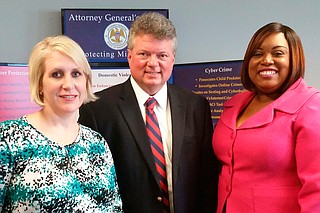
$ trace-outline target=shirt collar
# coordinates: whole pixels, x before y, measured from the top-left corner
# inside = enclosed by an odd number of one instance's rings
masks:
[[[150,95],[143,90],[141,88],[133,78],[132,77],[130,78],[131,84],[132,86],[137,98],[139,106],[144,106],[145,103],[149,97],[151,97]],[[157,102],[161,109],[166,109],[167,103],[167,83],[165,83],[161,89],[153,96],[157,101]]]

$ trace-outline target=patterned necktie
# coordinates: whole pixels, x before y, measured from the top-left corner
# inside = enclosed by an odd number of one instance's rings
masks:
[[[168,188],[166,170],[165,156],[164,155],[163,146],[160,129],[159,126],[158,121],[153,109],[157,102],[154,98],[149,98],[146,102],[146,129],[149,139],[152,151],[154,158],[157,171],[159,175],[160,186],[162,190],[163,197],[162,198],[164,206],[164,213],[169,213],[170,211],[169,205]]]

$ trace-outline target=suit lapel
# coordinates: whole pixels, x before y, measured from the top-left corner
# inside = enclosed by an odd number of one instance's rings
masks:
[[[158,175],[156,170],[154,161],[152,153],[146,132],[145,128],[145,124],[141,114],[135,94],[131,85],[130,80],[127,80],[124,84],[123,88],[118,105],[123,117],[126,122],[135,141],[142,154],[156,181],[158,180]]]
[[[182,96],[176,93],[177,92],[173,88],[168,85],[168,94],[170,102],[171,113],[172,123],[172,147],[173,145],[172,152],[172,168],[173,182],[174,186],[177,180],[178,171],[180,158],[183,142],[185,127],[186,102],[185,97]]]

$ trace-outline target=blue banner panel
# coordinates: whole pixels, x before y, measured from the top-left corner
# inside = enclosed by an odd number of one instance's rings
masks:
[[[220,117],[223,110],[223,102],[229,99],[235,94],[240,92],[245,91],[241,82],[240,76],[240,72],[242,64],[242,60],[236,60],[234,61],[212,62],[195,63],[185,64],[180,64],[174,65],[173,76],[173,80],[174,84],[192,91],[196,94],[204,96],[210,103],[213,125],[215,125]]]
[[[61,9],[62,21],[62,33],[68,36],[77,42],[84,50],[89,62],[127,62],[127,41],[130,27],[133,21],[141,14],[149,11],[158,12],[169,18],[169,9]]]

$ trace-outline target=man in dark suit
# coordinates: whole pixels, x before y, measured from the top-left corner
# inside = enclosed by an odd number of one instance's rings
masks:
[[[170,212],[181,213],[213,213],[216,209],[218,168],[211,144],[212,133],[213,129],[209,104],[206,99],[191,92],[166,83],[172,72],[176,50],[176,32],[172,22],[162,15],[155,13],[147,13],[137,17],[131,27],[128,42],[128,60],[130,68],[131,76],[126,82],[101,91],[96,94],[101,99],[84,105],[80,110],[80,122],[100,132],[106,139],[113,155],[124,211],[128,213],[163,213],[165,201],[164,191],[160,183],[156,165],[146,129],[146,115],[145,102],[150,97],[154,97],[157,102],[154,110],[159,122],[163,145],[169,196]]]

